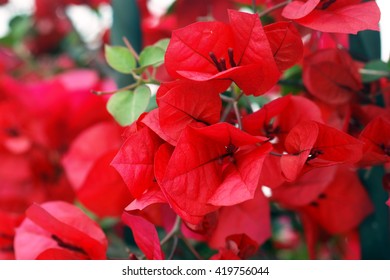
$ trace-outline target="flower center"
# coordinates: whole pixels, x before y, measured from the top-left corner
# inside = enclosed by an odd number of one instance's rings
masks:
[[[311,150],[309,155],[306,161],[307,162],[308,162],[316,158],[320,155],[324,154],[324,152],[318,149],[315,149],[315,148]]]
[[[216,67],[219,72],[221,72],[227,70],[226,58],[222,57],[218,60],[214,52],[210,52],[209,55],[212,61]],[[236,67],[237,65],[234,59],[234,57],[233,48],[228,48],[228,53],[229,63],[231,68]]]

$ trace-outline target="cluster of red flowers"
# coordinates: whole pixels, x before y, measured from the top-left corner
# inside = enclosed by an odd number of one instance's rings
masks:
[[[283,20],[263,26],[258,15],[228,10],[228,22],[218,21],[198,22],[173,31],[166,53],[164,65],[172,81],[160,84],[156,96],[157,108],[141,115],[137,121],[122,131],[105,111],[105,98],[87,94],[91,88],[104,90],[106,84],[90,71],[78,71],[56,76],[49,81],[22,84],[10,78],[4,69],[0,76],[0,176],[0,257],[23,259],[105,259],[108,242],[100,226],[71,203],[76,199],[98,217],[119,217],[132,231],[135,242],[147,259],[165,259],[164,246],[174,237],[180,237],[197,256],[189,238],[215,250],[212,259],[241,259],[257,256],[259,249],[272,235],[271,208],[285,209],[299,217],[311,259],[317,257],[318,245],[334,235],[342,236],[338,240],[342,258],[360,258],[358,226],[375,209],[356,172],[357,168],[385,164],[390,161],[390,93],[386,78],[368,87],[363,82],[359,70],[364,66],[349,55],[345,35],[368,29],[377,30],[380,13],[375,1],[345,0],[310,0],[303,1],[267,1],[267,5],[285,7],[275,17]],[[302,68],[302,82],[299,93],[280,97],[280,86],[287,70],[298,64]],[[292,248],[298,243],[294,237],[274,239],[275,247]],[[380,108],[373,101],[379,91],[383,95],[385,106]],[[264,105],[259,109],[253,107],[250,98],[262,98]],[[161,241],[156,227],[163,229],[167,234]],[[231,1],[214,0],[214,4]]]

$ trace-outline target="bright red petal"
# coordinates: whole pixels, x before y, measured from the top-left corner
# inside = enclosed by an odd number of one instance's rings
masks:
[[[84,182],[77,192],[77,196],[80,202],[90,210],[100,217],[104,217],[109,216],[118,217],[122,214],[123,210],[130,202],[132,198],[126,185],[116,170],[110,164],[117,151],[115,150],[105,154],[96,160]]]
[[[264,26],[264,30],[266,34],[270,44],[271,49],[273,53],[274,58],[279,70],[282,71],[291,67],[301,59],[303,55],[303,45],[300,33],[297,30],[291,22],[279,22]]]
[[[55,202],[48,202],[41,205],[33,204],[26,212],[27,217],[17,230],[15,238],[15,254],[17,259],[35,259],[46,250],[51,248],[58,249],[67,249],[69,254],[65,254],[62,258],[66,258],[75,253],[82,254],[91,259],[106,259],[107,241],[105,235],[98,225],[79,209],[72,205],[64,202],[57,201]]]
[[[141,250],[149,260],[160,260],[164,259],[164,255],[160,245],[160,241],[155,226],[144,218],[130,214],[125,212],[122,216],[122,220],[126,225],[130,227],[133,233],[135,241]]]
[[[112,164],[120,174],[127,185],[133,197],[137,198],[141,196],[143,192],[154,184],[154,174],[153,169],[154,159],[154,155],[158,148],[162,144],[162,140],[151,130],[147,127],[144,127],[135,133],[129,136],[113,160]]]
[[[259,188],[254,198],[240,204],[228,207],[224,207],[219,211],[218,220],[218,224],[209,241],[210,246],[214,248],[223,248],[226,243],[226,238],[232,235],[240,234],[244,234],[254,240],[259,245],[263,244],[271,235],[269,204]]]

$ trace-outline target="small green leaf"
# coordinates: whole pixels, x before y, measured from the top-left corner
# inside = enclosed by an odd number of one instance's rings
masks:
[[[164,50],[165,52],[167,49],[168,45],[170,41],[170,39],[166,38],[167,39],[162,39],[155,43],[154,46],[158,47]]]
[[[367,63],[362,71],[362,78],[363,82],[372,82],[377,80],[383,77],[389,77],[390,75],[390,70],[387,64],[384,62],[380,60],[375,60],[368,63]]]
[[[283,96],[292,93],[292,94],[296,94],[300,92],[304,89],[304,86],[302,80],[302,68],[298,65],[296,65],[286,70],[283,75],[283,79],[280,80],[279,83],[281,86],[281,91]]]
[[[157,66],[162,63],[163,63],[165,54],[165,52],[163,48],[152,46],[148,46],[150,47],[147,47],[141,52],[139,62],[140,60],[140,66],[143,67],[151,66],[152,65]]]
[[[112,96],[109,100],[107,104],[107,109],[109,113],[113,116],[120,125],[125,126],[129,125],[138,119],[138,118],[146,109],[148,105],[151,94],[150,89],[146,86],[139,86],[134,92],[130,91],[124,91],[118,92]]]
[[[119,72],[127,74],[131,73],[132,71],[136,66],[136,61],[133,55],[127,48],[119,46],[112,46],[106,45],[105,48],[105,56],[108,63],[111,67]]]

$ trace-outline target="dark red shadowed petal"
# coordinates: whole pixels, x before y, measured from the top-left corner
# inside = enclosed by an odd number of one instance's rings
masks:
[[[301,209],[303,211],[318,223],[329,233],[334,234],[345,233],[357,227],[362,221],[366,217],[374,210],[372,203],[364,188],[361,184],[356,172],[345,167],[339,167],[334,179],[323,193],[319,195],[317,199],[310,204]]]
[[[359,137],[360,140],[364,141],[364,149],[363,158],[360,164],[365,165],[373,165],[385,163],[390,161],[390,115],[383,115],[378,117],[377,117],[370,122],[361,133]]]
[[[327,49],[325,50],[318,51],[305,58],[303,70],[303,80],[305,85],[311,94],[326,104],[335,105],[340,105],[349,102],[359,92],[362,87],[361,77],[358,71],[358,67],[346,50],[332,49]]]

